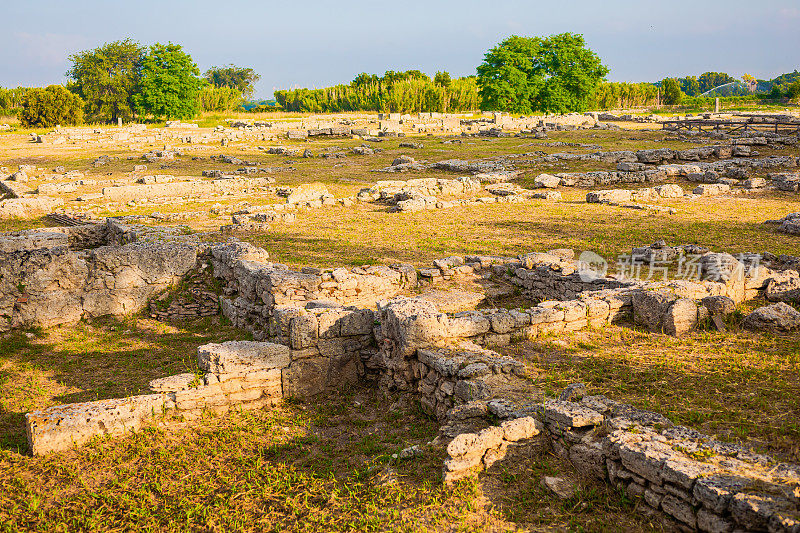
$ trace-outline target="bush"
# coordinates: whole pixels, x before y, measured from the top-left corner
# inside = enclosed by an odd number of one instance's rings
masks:
[[[84,103],[81,98],[61,85],[51,85],[45,88],[33,88],[26,91],[22,101],[22,108],[18,116],[22,124],[26,126],[51,127],[58,125],[76,125],[83,122],[83,111]]]

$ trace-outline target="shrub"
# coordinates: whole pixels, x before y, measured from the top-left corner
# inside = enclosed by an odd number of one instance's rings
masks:
[[[51,85],[45,88],[32,88],[26,91],[22,101],[22,108],[19,113],[19,119],[24,126],[50,127],[58,125],[75,125],[83,122],[83,112],[84,102],[79,96],[60,85]]]

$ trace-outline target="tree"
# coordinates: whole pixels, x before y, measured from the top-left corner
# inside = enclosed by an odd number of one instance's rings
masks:
[[[254,90],[254,85],[261,77],[251,68],[238,67],[232,64],[225,67],[212,67],[204,73],[204,77],[212,85],[218,88],[227,87],[239,91],[244,98],[248,98],[252,97]]]
[[[477,69],[477,79],[482,109],[506,111],[525,114],[537,111],[561,113],[586,110],[594,102],[597,86],[604,78],[608,71],[596,54],[586,47],[583,37],[578,34],[564,33],[544,38],[511,36],[487,52],[483,62]]]
[[[663,91],[664,99],[664,104],[669,105],[678,105],[682,99],[683,95],[678,81],[673,78],[668,78],[663,81],[661,86]]]
[[[696,96],[700,94],[700,86],[697,77],[693,76],[687,76],[687,77],[678,79],[680,86],[681,90],[687,95],[692,96]]]
[[[790,84],[789,83],[788,90],[788,97],[793,101],[797,101],[800,97],[800,79],[798,79]]]
[[[119,118],[130,120],[134,115],[133,95],[137,92],[143,56],[146,49],[134,41],[127,39],[106,44],[93,50],[84,51],[70,56],[73,65],[66,75],[73,80],[72,88],[82,97],[86,104],[86,113],[93,121],[115,121]]]
[[[172,43],[164,44],[157,43],[151,46],[142,63],[140,87],[140,92],[135,99],[137,108],[143,112],[152,114],[155,118],[182,119],[195,117],[198,109],[198,94],[204,82],[199,77],[199,71],[191,56],[184,52],[181,46]]]
[[[446,88],[451,86],[452,80],[450,74],[446,71],[437,71],[434,77],[434,85],[440,86]]]
[[[83,100],[77,95],[60,85],[51,85],[45,88],[32,88],[27,90],[22,100],[22,108],[19,113],[19,118],[22,124],[26,126],[51,127],[58,125],[75,125],[83,122]]]
[[[718,72],[705,72],[699,76],[700,93],[704,93],[716,87],[736,81],[736,79],[726,73]]]

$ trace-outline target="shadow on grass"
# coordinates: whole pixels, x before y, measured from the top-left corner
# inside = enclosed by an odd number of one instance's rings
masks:
[[[438,484],[443,456],[430,452],[409,461],[396,461],[390,456],[405,445],[422,444],[435,435],[437,425],[415,415],[414,409],[398,409],[399,418],[393,418],[383,406],[384,399],[373,390],[357,389],[323,396],[304,402],[288,402],[278,408],[210,417],[181,430],[147,429],[120,439],[98,439],[85,446],[45,457],[16,457],[0,454],[0,522],[12,529],[55,530],[60,523],[72,523],[72,528],[97,530],[137,528],[155,530],[372,531],[394,530],[401,521],[403,530],[429,530],[416,524],[457,522],[475,512],[475,486],[464,486],[452,492]],[[360,400],[357,408],[353,403],[354,395]],[[352,423],[364,419],[369,425]]]
[[[150,327],[140,327],[140,322],[133,318],[105,318],[68,327],[61,327],[36,335],[26,332],[11,332],[0,340],[0,383],[3,393],[0,397],[0,449],[27,450],[24,414],[47,406],[129,396],[149,393],[148,384],[152,379],[196,370],[195,352],[198,346],[210,342],[248,338],[250,334],[233,328],[215,325],[209,320],[166,327],[154,321],[145,321]]]

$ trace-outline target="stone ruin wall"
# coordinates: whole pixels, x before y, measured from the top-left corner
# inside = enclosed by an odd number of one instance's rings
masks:
[[[16,328],[45,327],[76,322],[85,317],[128,314],[144,309],[152,296],[176,283],[196,265],[197,251],[194,245],[177,241],[169,242],[140,242],[136,232],[110,220],[103,224],[20,232],[4,236],[0,260],[0,331]]]
[[[774,271],[737,278],[724,276],[727,254],[704,254],[704,273],[717,273],[717,281],[648,283],[607,278],[583,279],[576,263],[564,249],[512,258],[454,256],[434,262],[434,268],[420,271],[408,268],[293,271],[268,262],[265,251],[236,241],[211,247],[204,257],[224,284],[223,312],[236,324],[271,342],[242,341],[202,346],[198,350],[199,373],[165,377],[150,384],[155,394],[48,408],[26,416],[31,449],[36,454],[65,449],[100,434],[121,435],[151,422],[198,418],[206,409],[215,412],[271,406],[284,397],[305,397],[365,380],[385,390],[401,390],[418,398],[424,410],[439,419],[451,439],[442,473],[446,483],[475,474],[513,455],[514,449],[533,442],[544,443],[582,472],[625,489],[632,497],[642,497],[639,510],[661,516],[669,526],[682,530],[731,531],[736,528],[789,531],[800,504],[791,495],[792,483],[800,483],[800,468],[780,464],[739,447],[717,442],[688,428],[675,427],[661,415],[640,411],[605,398],[567,394],[564,398],[521,407],[505,395],[510,386],[525,379],[522,364],[487,348],[537,336],[601,326],[628,317],[655,330],[667,329],[667,323],[687,301],[693,302],[695,323],[707,299],[726,295],[738,303],[769,287]],[[392,297],[412,286],[468,277],[501,278],[518,286],[524,296],[537,303],[524,310],[486,309],[445,314],[423,297]],[[480,431],[454,430],[460,425],[481,420],[490,426]],[[637,249],[645,255],[659,248]]]

